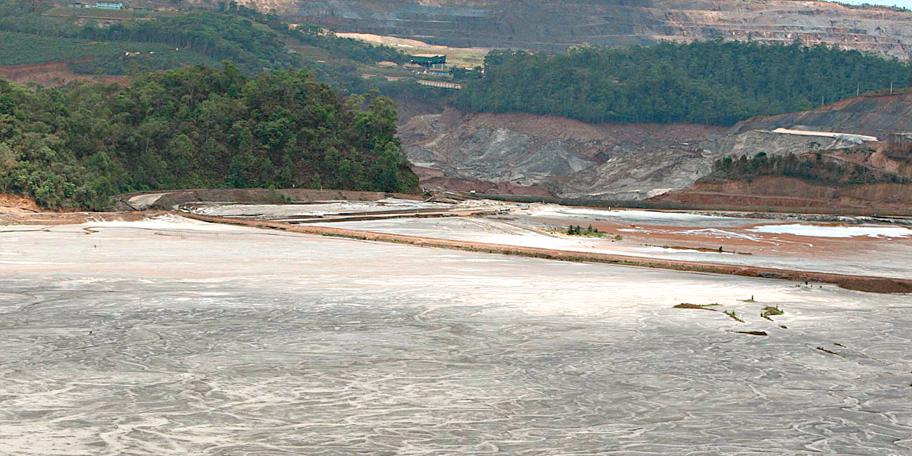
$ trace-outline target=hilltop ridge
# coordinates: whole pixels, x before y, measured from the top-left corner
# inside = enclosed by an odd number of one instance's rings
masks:
[[[798,40],[809,45],[822,44],[908,59],[912,48],[912,13],[895,8],[871,6],[859,7],[821,1],[770,0],[759,2],[708,0],[591,0],[522,2],[513,0],[310,0],[243,0],[239,2],[265,11],[273,10],[290,20],[315,23],[343,32],[356,32],[412,38],[448,46],[560,50],[580,44],[615,45],[642,44],[659,41],[686,42],[717,39],[777,43],[788,43]]]

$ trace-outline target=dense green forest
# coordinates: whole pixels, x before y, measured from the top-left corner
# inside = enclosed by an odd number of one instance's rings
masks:
[[[565,116],[591,122],[689,122],[727,125],[749,117],[803,110],[865,91],[909,86],[910,71],[908,65],[853,51],[843,51],[825,47],[805,47],[795,44],[786,46],[731,42],[708,42],[682,45],[665,43],[653,46],[618,49],[583,47],[561,54],[532,53],[517,51],[494,51],[486,57],[484,78],[469,82],[458,98],[459,107],[471,111],[496,112],[524,112]]]
[[[136,78],[130,86],[76,84],[60,88],[32,90],[0,80],[0,191],[30,195],[46,207],[85,207],[98,210],[110,206],[112,194],[138,190],[205,187],[319,187],[387,191],[411,191],[417,188],[417,178],[408,168],[396,138],[396,111],[392,101],[375,93],[359,96],[342,97],[307,71],[272,71],[246,77],[236,66],[227,63],[217,69],[197,67],[153,73]]]
[[[741,156],[740,158],[727,156],[714,162],[711,174],[704,178],[705,181],[732,180],[749,180],[762,176],[780,176],[796,178],[819,184],[836,185],[851,185],[881,183],[908,183],[908,180],[899,175],[886,173],[855,164],[828,159],[821,154],[796,155],[792,154],[770,156],[763,151],[753,157]]]

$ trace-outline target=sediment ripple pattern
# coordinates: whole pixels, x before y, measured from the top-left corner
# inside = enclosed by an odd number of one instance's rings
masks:
[[[203,267],[195,278],[147,277],[79,270],[17,273],[8,267],[0,277],[0,455],[135,455],[560,454],[912,454],[912,307],[907,297],[869,295],[828,288],[812,290],[776,282],[448,252],[346,241],[325,241],[366,263],[333,264],[332,250],[315,255],[291,236],[260,238],[252,234],[247,249],[278,244],[301,249],[299,254],[326,269],[309,274],[288,258],[269,257],[289,266],[289,273],[213,279]],[[747,304],[737,304],[748,322],[742,325],[714,312],[672,309],[678,294],[702,293],[732,302],[750,290],[774,298],[788,313],[775,323],[747,314]],[[363,270],[398,255],[402,273]],[[731,332],[746,327],[768,331],[769,337],[757,337]]]

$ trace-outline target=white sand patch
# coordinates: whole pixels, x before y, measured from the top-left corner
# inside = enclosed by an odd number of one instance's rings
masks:
[[[234,217],[258,217],[262,218],[279,217],[320,217],[337,214],[401,210],[442,209],[453,207],[449,204],[390,198],[376,201],[328,201],[310,204],[222,204],[200,205],[194,207],[190,210],[196,214]]]
[[[633,222],[681,222],[714,221],[729,220],[724,217],[675,212],[664,212],[640,210],[603,210],[583,208],[572,208],[553,205],[545,205],[531,210],[529,215],[541,217],[568,217],[602,219],[615,219]]]
[[[747,234],[713,228],[707,228],[705,229],[698,229],[682,231],[680,234],[691,235],[705,235],[710,237],[726,239],[742,239],[754,241],[760,241],[758,237],[749,235]]]
[[[766,225],[760,226],[750,229],[751,232],[774,234],[790,234],[799,236],[833,238],[867,237],[878,238],[895,238],[912,236],[912,230],[904,227],[880,226],[831,226],[796,224],[789,224],[785,225]]]
[[[205,231],[232,231],[243,230],[246,228],[222,224],[204,222],[173,215],[162,215],[155,217],[149,218],[137,221],[91,221],[79,226],[90,228],[124,228],[141,229],[164,230],[182,230]]]

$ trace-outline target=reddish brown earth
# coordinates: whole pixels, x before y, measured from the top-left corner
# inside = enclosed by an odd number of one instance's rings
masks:
[[[813,213],[834,213],[860,215],[912,215],[912,185],[882,183],[839,187],[812,184],[796,178],[772,176],[765,176],[746,181],[699,182],[686,189],[667,193],[650,200],[659,203],[672,203],[681,207],[712,209],[806,212]]]
[[[811,237],[782,233],[773,234],[749,231],[760,224],[748,222],[743,225],[718,229],[730,234],[723,236],[715,230],[673,225],[634,224],[627,222],[587,221],[582,225],[590,225],[605,235],[600,242],[616,243],[620,246],[647,246],[671,249],[694,250],[711,253],[715,252],[742,255],[757,255],[778,258],[827,258],[842,259],[856,254],[883,247],[888,243],[900,243],[906,246],[912,246],[912,239],[899,238],[888,240],[871,237],[849,237],[843,238]],[[566,228],[567,219],[556,219],[545,217],[531,217],[535,222],[548,226],[559,227],[562,232]]]
[[[66,63],[60,62],[48,62],[50,63],[0,66],[0,78],[23,84],[32,83],[43,86],[57,86],[76,81],[84,81],[125,84],[130,80],[124,76],[104,76],[75,74]]]
[[[3,193],[0,193],[0,213],[6,214],[11,213],[20,213],[39,212],[40,210],[39,206],[32,199],[22,196]]]
[[[138,221],[169,213],[164,211],[126,212],[13,212],[5,212],[0,207],[0,226],[9,225],[17,225],[48,226],[81,224],[93,221]]]

